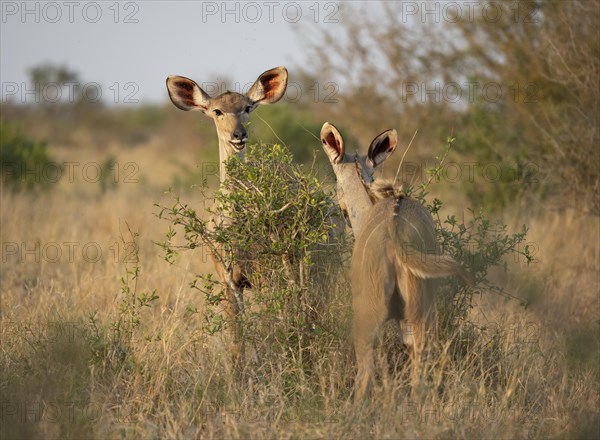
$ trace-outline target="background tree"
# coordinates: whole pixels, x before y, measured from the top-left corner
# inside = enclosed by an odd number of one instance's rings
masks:
[[[81,82],[77,73],[65,66],[61,66],[51,63],[46,63],[32,67],[29,71],[30,82],[36,93],[36,103],[43,105],[46,110],[53,109],[52,105],[57,103],[72,105],[77,103],[82,99],[81,88]]]
[[[345,5],[341,20],[343,31],[342,36],[325,27],[317,34],[311,48],[314,62],[311,73],[319,78],[335,78],[342,86],[336,117],[362,142],[375,131],[393,127],[399,129],[401,138],[408,139],[419,129],[412,154],[426,156],[452,132],[457,135],[456,147],[464,159],[498,164],[504,176],[493,184],[464,188],[474,203],[492,202],[500,209],[512,202],[530,184],[540,185],[536,195],[549,196],[561,204],[566,201],[596,215],[600,215],[600,157],[598,152],[599,86],[599,3],[584,1],[519,2],[477,4],[470,12],[463,6],[458,13],[440,3],[437,13],[425,15],[422,7],[414,14],[408,14],[403,2],[385,2],[379,10],[365,6]]]

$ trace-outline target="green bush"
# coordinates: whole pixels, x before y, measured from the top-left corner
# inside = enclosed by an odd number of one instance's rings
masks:
[[[244,266],[252,292],[244,298],[245,312],[239,318],[246,346],[263,358],[268,353],[282,356],[304,370],[309,359],[321,358],[323,344],[311,344],[318,335],[337,333],[339,318],[332,318],[330,306],[332,296],[341,290],[333,287],[338,280],[341,256],[345,255],[342,241],[332,242],[330,238],[333,226],[329,218],[337,209],[314,175],[314,169],[305,174],[303,167],[293,163],[291,153],[283,146],[254,145],[247,148],[245,160],[234,157],[227,164],[227,178],[214,196],[217,203],[209,211],[215,220],[202,220],[194,209],[177,198],[171,207],[160,206],[159,218],[167,219],[174,227],[167,234],[167,241],[161,244],[165,250],[167,261],[173,262],[177,249],[194,249],[202,246],[214,253],[216,249],[224,249],[220,254],[220,263],[229,268],[235,265]],[[225,300],[224,286],[210,275],[199,275],[193,286],[205,294],[204,329],[208,334],[219,333],[228,326],[221,303]],[[184,243],[176,246],[175,239],[182,227]]]
[[[14,126],[1,121],[0,126],[0,146],[1,150],[0,165],[2,176],[2,184],[16,190],[31,190],[37,188],[48,188],[52,183],[56,183],[62,174],[62,167],[51,159],[47,150],[47,144],[43,141],[29,139],[23,135]]]
[[[527,226],[523,225],[521,231],[510,234],[506,225],[499,220],[491,221],[483,211],[476,212],[469,209],[471,219],[464,222],[459,221],[454,214],[442,219],[440,211],[443,205],[442,201],[436,198],[429,203],[427,199],[428,188],[433,183],[439,182],[444,162],[455,140],[449,137],[445,150],[438,158],[438,166],[428,170],[430,177],[428,181],[421,184],[416,188],[406,188],[406,192],[426,206],[433,215],[436,226],[438,240],[443,250],[467,267],[473,282],[473,287],[465,286],[459,279],[452,279],[440,285],[436,298],[439,314],[439,326],[443,339],[450,339],[464,329],[463,324],[470,326],[469,313],[473,307],[475,294],[490,293],[519,300],[490,280],[489,275],[491,269],[498,266],[508,271],[507,256],[522,258],[528,264],[534,260],[531,249],[526,242]],[[522,306],[527,306],[527,302],[521,301]]]

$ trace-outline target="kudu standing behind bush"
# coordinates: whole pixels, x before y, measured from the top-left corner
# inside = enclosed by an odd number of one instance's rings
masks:
[[[434,328],[434,292],[428,279],[454,275],[459,275],[468,281],[468,276],[464,268],[450,257],[441,253],[436,238],[435,226],[430,212],[417,201],[403,194],[391,184],[373,183],[374,170],[395,150],[397,143],[396,130],[387,130],[373,140],[366,155],[346,155],[342,136],[332,124],[324,123],[321,132],[322,146],[331,162],[337,181],[340,205],[347,213],[356,239],[351,261],[351,276],[353,312],[353,336],[357,362],[357,373],[355,385],[355,400],[362,400],[369,389],[374,371],[373,348],[377,329],[387,320],[397,320],[405,344],[411,346],[414,361],[419,362],[427,338],[432,335]]]
[[[170,98],[177,108],[187,111],[200,111],[214,120],[219,142],[220,180],[222,185],[227,178],[226,163],[234,154],[242,158],[248,137],[246,126],[249,121],[249,114],[259,105],[277,103],[283,96],[287,87],[288,73],[285,67],[277,67],[262,73],[245,94],[227,91],[212,99],[194,80],[179,76],[168,76],[166,83]],[[235,362],[243,358],[244,346],[239,327],[238,318],[244,309],[243,292],[248,276],[240,266],[227,264],[220,249],[215,249],[211,254],[217,273],[226,293],[225,304],[225,311],[234,335],[234,340],[231,350]],[[214,222],[228,222],[227,218],[213,218]]]

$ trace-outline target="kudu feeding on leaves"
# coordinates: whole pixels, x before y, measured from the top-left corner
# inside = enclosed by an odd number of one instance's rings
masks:
[[[227,91],[212,99],[198,84],[192,80],[181,76],[168,76],[166,83],[170,98],[177,108],[187,111],[199,111],[212,118],[215,123],[219,142],[220,179],[221,185],[227,177],[225,164],[234,155],[243,156],[248,137],[246,127],[251,112],[259,105],[277,103],[283,96],[287,86],[288,74],[285,67],[277,67],[262,73],[245,94]],[[234,335],[232,347],[232,355],[235,363],[243,358],[244,350],[243,340],[238,325],[238,318],[244,307],[243,298],[243,290],[247,277],[240,265],[226,267],[221,256],[212,254],[212,259],[226,294],[224,304],[225,312]],[[219,249],[216,253],[223,252]]]
[[[381,324],[392,319],[398,322],[404,343],[412,347],[412,354],[415,361],[420,359],[427,338],[434,328],[434,306],[433,289],[428,279],[457,274],[468,281],[466,270],[450,257],[439,252],[433,219],[429,211],[417,201],[403,194],[391,184],[373,183],[374,170],[395,150],[397,143],[397,134],[395,130],[388,130],[375,137],[370,146],[367,155],[350,155],[345,153],[344,141],[338,130],[332,124],[324,123],[321,132],[322,146],[330,161],[337,179],[337,189],[340,205],[347,214],[356,239],[351,260],[351,274],[353,317],[353,337],[357,363],[357,374],[355,384],[355,400],[362,400],[369,390],[374,372],[373,350],[376,333]]]

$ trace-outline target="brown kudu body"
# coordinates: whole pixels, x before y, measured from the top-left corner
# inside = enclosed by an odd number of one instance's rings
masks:
[[[353,337],[357,363],[357,373],[355,385],[355,400],[362,400],[368,392],[374,374],[373,349],[377,329],[386,321],[392,319],[397,321],[405,344],[412,346],[413,357],[416,361],[420,359],[427,337],[434,329],[434,299],[430,279],[456,274],[468,280],[465,269],[450,257],[441,253],[437,242],[434,222],[428,210],[417,201],[402,194],[389,185],[373,184],[374,170],[396,149],[397,139],[396,130],[387,130],[372,141],[366,156],[352,156],[345,153],[343,138],[333,125],[325,123],[321,131],[322,145],[330,160],[337,178],[340,205],[346,210],[356,239],[352,255],[351,274],[353,317]]]
[[[186,111],[200,111],[214,120],[219,142],[220,180],[222,185],[227,178],[225,164],[234,155],[243,156],[248,137],[246,127],[249,121],[249,114],[259,105],[275,103],[283,97],[287,86],[288,73],[285,67],[278,67],[262,73],[248,91],[244,94],[228,91],[212,99],[194,80],[179,76],[169,76],[166,81],[169,95],[175,106]],[[231,349],[234,364],[244,357],[244,346],[238,319],[244,308],[243,293],[247,275],[241,265],[226,266],[222,257],[222,250],[218,248],[211,256],[218,276],[224,288],[226,295],[224,307],[234,338]],[[212,219],[216,221],[227,221],[224,219]]]

